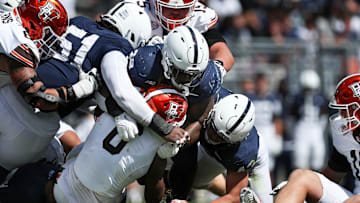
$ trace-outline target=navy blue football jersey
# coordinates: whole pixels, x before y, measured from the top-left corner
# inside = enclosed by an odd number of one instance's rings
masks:
[[[136,50],[132,55],[130,61],[129,71],[132,81],[134,85],[142,88],[147,89],[154,85],[159,84],[159,82],[166,84],[171,85],[170,80],[160,81],[163,76],[164,72],[161,63],[162,58],[161,49],[163,45],[162,44],[154,46],[148,46],[142,47]],[[221,84],[221,73],[218,67],[210,60],[207,67],[200,80],[200,82],[197,86],[190,88],[190,95],[187,97],[189,104],[196,103],[200,101],[208,98],[216,94],[220,90]],[[194,81],[195,84],[199,81]]]
[[[94,67],[99,69],[103,56],[107,53],[116,50],[121,51],[126,56],[130,54],[133,49],[130,43],[120,35],[107,29],[102,27],[92,20],[82,16],[81,16],[70,19],[70,24],[65,34],[65,38],[61,43],[61,49],[58,51],[62,54],[55,55],[52,59],[42,62],[37,69],[37,72],[40,78],[47,87],[57,87],[74,84],[78,81],[78,68],[82,68],[86,72],[87,72]]]
[[[241,142],[233,143],[232,144],[228,143],[223,143],[215,145],[209,144],[205,139],[205,133],[206,129],[203,128],[201,131],[200,142],[208,154],[214,158],[220,163],[228,170],[233,171],[242,171],[247,170],[253,167],[256,161],[259,148],[259,136],[257,131],[255,127],[253,127],[246,139]],[[215,101],[216,103],[220,100],[228,95],[233,94],[229,89],[221,88],[215,97]]]

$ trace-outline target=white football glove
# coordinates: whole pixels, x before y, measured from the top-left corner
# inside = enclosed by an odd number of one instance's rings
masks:
[[[97,69],[96,68],[92,68],[89,72],[85,73],[80,67],[79,72],[79,81],[72,86],[73,88],[74,93],[77,99],[83,98],[88,96],[95,92],[97,90],[98,86],[98,84],[96,78]]]
[[[223,62],[219,60],[215,60],[213,61],[216,66],[220,69],[221,75],[221,82],[223,83],[225,75],[227,74],[227,72],[223,65]]]
[[[146,45],[152,46],[158,44],[162,44],[164,41],[162,37],[158,36],[152,36],[154,37],[150,38]]]
[[[116,116],[114,117],[115,121],[116,129],[117,127],[118,137],[119,135],[121,139],[127,142],[131,140],[135,139],[136,135],[139,133],[137,125],[135,120],[129,116],[125,113],[123,113],[118,116]]]
[[[261,203],[261,201],[254,191],[248,187],[244,187],[246,188],[242,188],[240,192],[240,203]]]
[[[171,158],[171,157],[175,156],[178,152],[181,146],[177,144],[169,142],[166,142],[159,146],[158,150],[157,151],[158,156],[163,159]]]

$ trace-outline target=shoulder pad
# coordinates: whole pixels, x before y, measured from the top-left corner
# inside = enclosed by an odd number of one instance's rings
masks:
[[[196,2],[195,6],[194,13],[193,17],[191,18],[187,24],[188,25],[189,25],[196,28],[199,32],[203,33],[214,27],[218,20],[218,17],[215,11],[215,10],[212,9],[199,2]]]
[[[161,46],[157,45],[155,46],[149,46],[141,47],[134,52],[135,55],[131,56],[129,68],[130,76],[135,85],[146,89],[150,86],[155,85],[158,80],[163,74],[163,69],[161,65]]]
[[[0,23],[0,53],[2,53],[13,58],[27,66],[36,67],[39,60],[39,53],[37,48],[33,42],[29,37],[26,31],[22,26],[20,22],[19,22],[14,14],[9,12],[4,14],[0,15],[1,20]],[[27,56],[28,54],[33,55],[33,60],[32,58],[30,62],[28,57],[23,58],[25,52]],[[20,50],[14,50],[19,47]],[[19,51],[21,53],[19,56]]]

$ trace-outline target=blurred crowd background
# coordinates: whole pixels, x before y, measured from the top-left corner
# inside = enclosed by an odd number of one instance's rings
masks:
[[[331,140],[328,117],[332,112],[328,109],[327,105],[335,90],[336,85],[342,77],[359,71],[360,51],[359,47],[360,33],[360,0],[223,0],[202,0],[209,7],[216,10],[219,17],[217,28],[223,35],[235,58],[235,63],[232,69],[225,77],[224,86],[238,93],[247,94],[253,101],[256,107],[256,125],[261,134],[268,139],[269,150],[272,157],[271,161],[274,185],[287,178],[290,171],[294,168],[305,168],[320,170],[326,162],[331,147]],[[84,15],[94,19],[116,4],[119,0],[61,0],[67,8],[70,16]],[[345,184],[351,188],[351,178]]]

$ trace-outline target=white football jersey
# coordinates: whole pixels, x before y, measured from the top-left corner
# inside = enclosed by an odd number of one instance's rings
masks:
[[[339,121],[340,115],[337,115],[336,119],[331,120],[332,129],[332,136],[333,144],[337,151],[341,154],[347,158],[348,162],[351,167],[353,176],[355,177],[355,185],[354,194],[360,194],[360,140],[356,141],[353,135],[353,134],[352,130],[344,135],[338,133],[334,128],[340,127],[341,123],[336,121]]]
[[[72,165],[66,168],[62,174],[66,173],[73,168],[75,174],[81,187],[86,187],[88,191],[92,191],[89,196],[94,196],[106,202],[110,202],[120,194],[127,185],[146,174],[156,154],[158,148],[165,140],[146,127],[143,133],[130,142],[123,142],[117,134],[113,117],[107,113],[103,113],[97,120],[94,127]],[[76,201],[80,202],[84,202],[82,195],[78,194],[69,188],[76,187],[62,175],[58,180],[61,191],[65,193],[65,196],[70,196],[75,197]]]
[[[37,63],[39,60],[39,51],[34,43],[29,37],[26,31],[22,25],[20,17],[13,12],[0,13],[0,53],[4,54],[17,60],[22,62],[30,67],[36,67],[37,64],[33,64],[34,62],[30,60],[25,57],[20,53],[15,50],[17,47],[21,47],[23,49],[27,52],[32,52],[35,56]]]
[[[207,7],[203,4],[197,1],[195,5],[195,9],[194,10],[193,15],[190,19],[186,24],[195,28],[201,33],[208,31],[208,29],[215,25],[218,19],[218,17],[216,13],[213,9]],[[127,2],[131,2],[135,3],[144,9],[144,10],[148,15],[151,21],[152,27],[152,32],[153,36],[162,36],[164,35],[164,31],[157,18],[155,11],[155,7],[153,1],[154,0],[126,0]]]
[[[46,149],[59,127],[59,122],[60,118],[56,111],[48,113],[42,112],[35,113],[32,107],[24,101],[24,100],[15,87],[11,83],[0,88],[0,165],[8,169],[12,169],[29,162],[40,157],[42,151]]]
[[[0,78],[0,165],[9,170],[20,166],[31,161],[41,158],[41,153],[46,149],[57,130],[59,126],[59,122],[60,118],[56,112],[50,113],[39,112],[35,113],[32,107],[24,101],[23,97],[19,93],[16,88],[12,83],[7,73],[1,71]],[[36,67],[39,60],[39,53],[37,48],[33,42],[28,36],[21,23],[20,17],[13,12],[0,13],[0,53],[20,62],[29,67]],[[35,56],[35,60],[27,58],[31,52]]]

